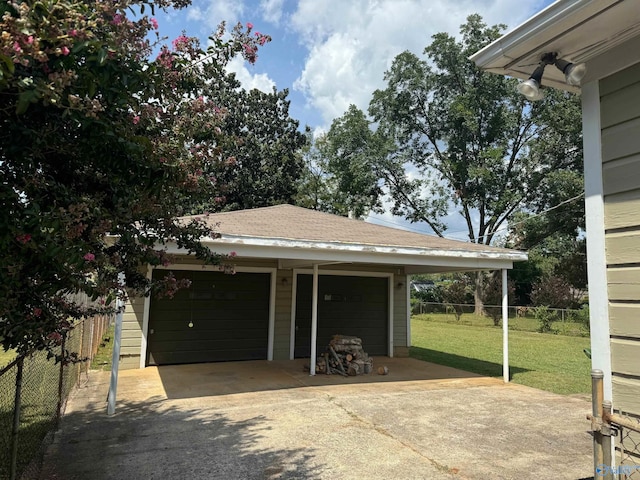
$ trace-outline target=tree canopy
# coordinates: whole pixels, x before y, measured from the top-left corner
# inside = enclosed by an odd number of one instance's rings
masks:
[[[200,244],[200,237],[216,235],[201,220],[178,223],[184,198],[212,195],[223,173],[233,165],[225,146],[235,143],[232,133],[224,130],[227,106],[211,93],[226,85],[224,67],[233,56],[241,55],[250,62],[256,61],[258,48],[270,38],[238,24],[228,36],[223,25],[210,37],[207,49],[185,34],[162,46],[156,20],[147,14],[157,8],[185,7],[187,0],[97,1],[62,0],[54,2],[1,2],[0,7],[2,34],[0,41],[0,326],[1,345],[24,352],[32,348],[50,348],[58,344],[76,319],[113,308],[112,299],[127,289],[144,295],[155,289],[170,294],[181,285],[171,277],[152,286],[141,266],[168,264],[171,260],[164,247],[169,240],[207,262],[218,263],[223,259]],[[89,307],[72,299],[78,292],[104,301]]]

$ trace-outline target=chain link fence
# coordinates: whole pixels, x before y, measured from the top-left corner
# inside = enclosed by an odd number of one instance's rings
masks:
[[[619,440],[617,443],[616,448],[618,455],[618,474],[620,480],[640,480],[640,417],[631,415],[621,411],[619,415],[612,415],[610,419],[611,423],[616,426],[619,431]],[[621,421],[618,424],[616,420]]]
[[[77,352],[80,359],[87,360],[68,364],[56,362],[52,355],[44,351],[36,351],[18,357],[0,371],[0,480],[27,479],[37,477],[47,437],[53,434],[70,393],[81,377],[90,367],[90,361],[95,355],[103,335],[115,317],[105,315],[87,319],[78,323],[53,354],[61,355],[63,351]]]

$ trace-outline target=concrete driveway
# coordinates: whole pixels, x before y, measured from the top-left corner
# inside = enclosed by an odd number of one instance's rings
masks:
[[[580,479],[592,476],[591,437],[587,434],[589,399],[562,396],[412,359],[376,358],[376,366],[387,365],[390,373],[386,376],[372,375],[347,378],[321,375],[311,377],[303,371],[302,361],[270,362],[243,362],[174,366],[120,372],[116,415],[106,416],[106,400],[109,372],[91,371],[69,402],[61,426],[45,456],[41,479],[239,479],[541,479]]]

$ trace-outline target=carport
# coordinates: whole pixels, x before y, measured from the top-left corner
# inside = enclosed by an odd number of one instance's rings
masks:
[[[193,288],[179,292],[174,299],[134,298],[127,304],[116,334],[120,351],[114,353],[114,368],[143,368],[153,365],[260,359],[281,360],[309,356],[313,376],[318,348],[325,346],[329,335],[338,333],[360,335],[375,355],[407,356],[411,344],[409,282],[412,274],[483,270],[501,270],[503,279],[504,377],[508,381],[508,358],[506,277],[514,262],[528,258],[524,252],[435,237],[288,205],[268,207],[200,216],[220,235],[215,238],[202,238],[202,242],[216,252],[230,256],[225,266],[203,266],[169,240],[165,251],[175,259],[171,265],[147,270],[148,278],[157,278],[169,271],[178,278],[187,277],[193,282]]]

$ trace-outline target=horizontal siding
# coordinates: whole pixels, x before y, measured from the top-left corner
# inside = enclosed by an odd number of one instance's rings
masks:
[[[611,352],[612,372],[621,374],[636,376],[640,377],[640,340],[636,340],[612,338],[611,341]]]
[[[605,214],[604,226],[606,231],[605,240],[609,305],[609,333],[615,337],[610,339],[613,380],[613,400],[614,408],[636,414],[640,413],[640,316],[640,269],[636,265],[640,264],[640,183],[640,84],[640,64],[637,64],[600,81],[603,166],[602,170]]]
[[[604,209],[605,211],[605,230],[634,227],[640,228],[640,188],[605,197]]]
[[[603,129],[640,117],[640,102],[636,101],[640,96],[640,81],[627,86],[623,89],[615,91],[607,95],[601,96],[601,126]]]
[[[280,270],[277,275],[276,286],[275,320],[274,331],[274,349],[273,356],[274,360],[280,360],[289,359],[290,337],[291,306],[292,292],[292,270]]]
[[[618,301],[635,301],[640,299],[640,267],[628,267],[626,268],[609,268],[607,273],[608,281],[608,292],[609,300],[613,302]]]
[[[139,355],[131,355],[133,356],[121,357],[119,365],[119,369],[136,369],[140,368],[140,359]]]
[[[639,82],[640,76],[640,63],[638,63],[615,74],[601,80],[599,85],[599,89],[601,97],[605,97],[611,94],[619,91],[627,87]]]
[[[610,234],[606,234],[605,242],[606,244],[606,260],[608,265],[616,265],[640,263],[640,231],[629,231]]]
[[[609,308],[610,332],[612,336],[622,336],[627,337],[640,338],[640,304],[626,304],[612,303]]]
[[[619,159],[613,160],[603,165],[603,191],[606,196],[628,191],[637,190],[640,184],[640,153]]]
[[[394,340],[394,347],[407,347],[407,320],[406,297],[407,282],[406,276],[395,276],[394,297],[394,310],[393,314],[394,320],[393,326]],[[399,287],[397,286],[403,284]]]
[[[623,412],[639,415],[640,413],[640,379],[625,378],[614,375],[612,379],[614,406],[615,409]]]
[[[136,368],[139,367],[139,360],[142,338],[142,329],[144,306],[145,299],[141,297],[130,298],[125,305],[125,310],[123,316],[122,332],[121,351],[121,356],[130,356],[134,355],[138,356],[138,364]]]
[[[640,135],[637,134],[640,132],[640,117],[627,122],[610,127],[602,132],[602,161],[606,163],[612,160],[630,156],[640,151]]]

